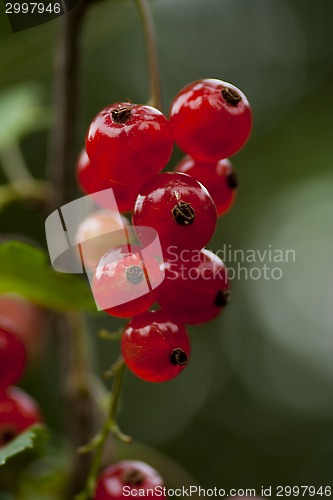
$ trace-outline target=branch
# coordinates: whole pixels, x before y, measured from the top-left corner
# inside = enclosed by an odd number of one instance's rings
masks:
[[[53,183],[58,193],[54,208],[62,204],[73,200],[76,194],[75,160],[76,148],[76,133],[79,86],[78,85],[79,63],[80,59],[79,42],[84,17],[90,0],[81,0],[77,6],[61,18],[61,29],[56,56],[54,99],[54,107],[55,117],[53,130],[51,138],[51,144],[48,177]]]
[[[49,206],[50,212],[63,204],[72,201],[76,196],[76,177],[75,173],[76,135],[78,101],[79,44],[82,25],[88,5],[88,0],[82,0],[75,8],[61,18],[61,30],[57,48],[55,73],[54,106],[55,118],[51,141],[48,176],[56,191],[56,196]],[[70,475],[67,497],[72,499],[75,494],[82,489],[90,466],[91,455],[76,454],[76,449],[91,439],[95,431],[94,399],[90,385],[90,361],[85,344],[86,340],[82,318],[77,313],[69,317],[55,317],[56,342],[59,346],[59,364],[60,388],[66,413],[66,425],[68,436],[74,448],[73,460]]]

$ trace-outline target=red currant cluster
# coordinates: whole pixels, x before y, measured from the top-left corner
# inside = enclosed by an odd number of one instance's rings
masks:
[[[205,248],[216,229],[217,217],[225,213],[232,204],[237,183],[237,177],[227,157],[233,155],[244,145],[250,134],[252,121],[251,108],[244,94],[231,84],[215,79],[206,79],[189,84],[177,95],[172,103],[169,120],[154,107],[123,102],[111,105],[100,112],[91,123],[86,138],[86,151],[81,154],[78,164],[78,178],[83,190],[93,196],[96,191],[112,188],[120,211],[131,211],[134,228],[150,227],[157,230],[165,261],[161,264],[155,258],[143,257],[142,246],[124,244],[111,249],[100,260],[96,268],[93,283],[94,297],[103,310],[114,316],[132,318],[124,329],[121,343],[124,360],[131,371],[144,380],[158,382],[172,379],[186,367],[190,354],[190,341],[184,324],[195,324],[205,322],[217,316],[229,301],[229,286],[226,269],[221,259]],[[174,172],[160,173],[170,159],[174,141],[187,155],[176,167]],[[117,296],[119,305],[108,308],[109,298]],[[147,311],[157,301],[160,307],[158,311]],[[161,281],[161,273],[166,276]],[[132,300],[124,300],[131,295]]]
[[[40,412],[38,406],[30,396],[20,389],[10,386],[19,380],[24,371],[26,363],[26,353],[24,345],[16,334],[6,325],[1,325],[0,328],[0,447],[6,444],[27,428],[36,423],[41,421]]]

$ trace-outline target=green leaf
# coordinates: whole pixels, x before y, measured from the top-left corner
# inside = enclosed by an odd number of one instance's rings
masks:
[[[82,310],[96,313],[97,309],[91,291],[86,281],[81,278],[74,275],[56,272],[48,264],[49,259],[44,251],[31,245],[16,241],[9,241],[0,244],[0,293],[16,293],[35,303],[47,308],[59,311],[65,311]]]
[[[42,107],[40,103],[40,96],[41,90],[38,86],[30,84],[26,84],[1,92],[0,97],[0,150],[7,147],[21,139],[22,136],[32,131],[45,127],[48,122],[48,113],[45,107]]]
[[[0,449],[0,466],[6,464],[7,460],[26,451],[34,449],[36,446],[40,446],[45,440],[47,436],[46,428],[42,425],[38,424],[31,427],[26,431],[18,436],[14,439],[8,444]]]

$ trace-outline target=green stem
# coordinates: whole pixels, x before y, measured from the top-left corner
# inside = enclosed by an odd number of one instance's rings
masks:
[[[162,102],[160,78],[160,74],[157,49],[156,36],[152,12],[149,0],[135,0],[142,22],[145,37],[148,65],[150,85],[150,95],[149,104],[159,109],[162,109]]]
[[[91,463],[91,467],[89,472],[85,489],[81,494],[76,497],[77,500],[87,500],[93,497],[97,479],[101,465],[103,453],[106,443],[110,433],[111,432],[120,439],[130,442],[130,438],[122,434],[120,431],[116,421],[116,417],[125,369],[125,364],[122,358],[114,365],[114,379],[107,418],[101,431],[93,440],[90,447],[96,449]],[[89,444],[86,449],[89,450]]]
[[[54,192],[51,185],[47,181],[33,180],[24,180],[18,181],[17,181],[6,184],[0,186],[0,210],[6,205],[18,201],[23,201],[30,200],[45,204],[49,203],[50,198],[54,197]]]
[[[33,181],[34,179],[29,170],[27,166],[18,143],[15,143],[1,151],[1,160],[4,171],[9,181],[14,184],[18,181]]]

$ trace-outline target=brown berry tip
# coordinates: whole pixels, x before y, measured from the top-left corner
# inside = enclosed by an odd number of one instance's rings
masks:
[[[239,185],[239,179],[237,173],[234,171],[227,176],[227,182],[230,189],[236,189]]]
[[[237,107],[238,103],[242,100],[242,98],[238,93],[238,92],[233,89],[228,87],[224,87],[221,92],[222,96],[228,104],[232,106],[233,107]]]
[[[175,365],[182,366],[186,364],[187,364],[188,357],[185,351],[180,348],[177,348],[172,351],[170,358],[171,363]]]
[[[192,224],[195,218],[195,212],[191,205],[188,203],[180,201],[175,206],[172,210],[172,214],[175,221],[180,225],[188,225]]]
[[[230,291],[225,289],[218,291],[215,298],[215,305],[218,307],[222,308],[226,306],[230,301],[231,297]]]
[[[131,107],[127,106],[123,107],[121,107],[117,109],[112,110],[111,113],[112,119],[115,123],[120,124],[124,124],[128,121],[131,116]]]
[[[135,285],[139,284],[143,281],[144,277],[144,272],[141,266],[135,265],[131,265],[133,266],[129,266],[126,270],[126,279],[130,282]]]
[[[128,469],[130,470],[124,472],[122,479],[122,480],[124,484],[135,485],[142,484],[144,480],[144,474],[140,471],[137,469]]]

